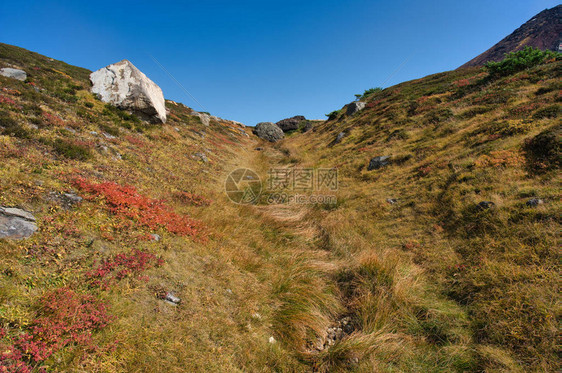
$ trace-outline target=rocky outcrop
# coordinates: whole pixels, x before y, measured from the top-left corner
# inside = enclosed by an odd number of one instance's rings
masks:
[[[166,120],[166,110],[164,97],[161,88],[139,70],[128,60],[123,60],[105,67],[90,74],[90,79],[93,85],[92,92],[99,95],[102,101],[110,104],[122,109],[131,111],[142,118],[157,123],[164,123]]]
[[[35,217],[27,211],[15,208],[0,207],[0,238],[20,239],[27,238],[37,231],[37,226],[35,223]]]
[[[349,117],[350,116],[360,111],[365,108],[366,104],[366,103],[358,101],[357,102],[353,102],[347,105],[346,113]]]
[[[300,115],[284,119],[276,123],[276,125],[280,127],[283,132],[293,131],[299,129],[299,126],[301,122],[306,121],[305,117],[301,115]]]
[[[208,126],[210,125],[210,121],[211,117],[210,115],[205,113],[194,111],[193,110],[192,115],[195,116],[199,117],[200,120],[203,125]]]
[[[19,69],[9,68],[4,68],[0,69],[0,75],[10,78],[16,79],[21,81],[25,81],[27,79],[27,75],[25,71]]]
[[[284,138],[284,132],[275,123],[269,122],[262,122],[257,124],[255,128],[253,129],[253,133],[257,136],[263,139],[271,142],[275,142]]]

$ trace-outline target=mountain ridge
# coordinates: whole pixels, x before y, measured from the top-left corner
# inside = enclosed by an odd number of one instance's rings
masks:
[[[487,61],[499,61],[503,59],[505,54],[517,51],[529,46],[543,50],[559,51],[562,44],[562,4],[558,6],[544,10],[536,15],[509,35],[481,54],[461,66],[460,68],[479,66],[483,66]]]

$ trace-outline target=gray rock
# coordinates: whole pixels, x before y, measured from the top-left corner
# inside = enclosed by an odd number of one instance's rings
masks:
[[[389,158],[390,160],[390,156],[379,156],[372,158],[369,163],[368,168],[369,171],[377,169],[379,169],[386,166],[390,163]]]
[[[541,199],[537,198],[532,198],[527,201],[526,204],[529,207],[535,207],[539,205],[544,203],[545,202]]]
[[[358,102],[353,102],[347,105],[346,115],[350,116],[360,111],[365,108],[366,104],[367,103],[356,101]]]
[[[204,126],[209,126],[210,124],[210,122],[211,116],[205,113],[204,113],[193,111],[191,114],[200,118],[202,124],[206,125]]]
[[[28,238],[38,230],[37,226],[35,223],[35,217],[30,213],[24,210],[13,208],[0,207],[0,239],[2,238],[19,239]]]
[[[152,240],[157,242],[161,240],[161,236],[160,236],[157,234],[150,234]]]
[[[480,210],[485,210],[490,209],[494,207],[495,207],[495,203],[490,201],[483,201],[477,204],[477,209]]]
[[[70,192],[66,193],[54,192],[50,192],[48,199],[56,202],[60,204],[63,208],[68,209],[72,208],[76,204],[80,203],[84,199],[76,194]]]
[[[16,79],[21,81],[25,81],[27,79],[27,75],[25,71],[19,69],[9,68],[4,68],[0,69],[0,75],[10,78]]]
[[[175,296],[173,293],[169,292],[165,294],[164,300],[167,302],[174,305],[177,305],[181,303],[181,299]]]
[[[343,139],[346,135],[346,133],[344,132],[340,132],[336,137],[329,145],[329,146],[333,146],[339,144]]]
[[[164,97],[161,88],[139,70],[128,60],[124,60],[107,66],[90,74],[90,79],[93,85],[92,92],[99,95],[102,101],[115,106],[121,109],[134,111],[134,113],[151,121],[164,123],[166,120],[166,110]]]
[[[280,127],[275,124],[271,122],[262,122],[257,124],[255,128],[253,129],[253,133],[257,136],[263,139],[271,142],[275,142],[280,140],[284,138],[284,134]]]
[[[248,133],[243,129],[241,128],[236,129],[243,135],[247,137],[249,137]]]
[[[276,125],[280,127],[283,132],[293,131],[298,129],[301,122],[306,120],[305,116],[300,115],[284,119],[276,123]]]
[[[208,162],[208,158],[207,158],[206,154],[205,154],[201,152],[197,152],[193,154],[193,156],[198,158],[202,160],[202,161],[206,163]]]
[[[73,193],[64,193],[64,197],[71,203],[75,204],[80,202],[84,199],[83,198]]]
[[[397,202],[397,200],[393,198],[390,198],[386,199],[387,203],[392,204],[396,204]]]

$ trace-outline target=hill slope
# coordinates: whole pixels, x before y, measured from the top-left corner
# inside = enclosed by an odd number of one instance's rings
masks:
[[[499,61],[503,59],[505,54],[523,49],[524,47],[529,46],[543,50],[559,51],[559,46],[562,41],[562,4],[553,8],[544,10],[516,30],[511,34],[480,55],[466,63],[460,67],[468,67],[481,66],[490,61]]]
[[[261,142],[235,123],[214,119],[207,127],[184,105],[167,100],[168,118],[166,125],[150,125],[100,102],[89,92],[88,71],[12,46],[0,45],[0,65],[26,69],[27,82],[0,77],[0,206],[21,208],[34,214],[39,230],[29,240],[0,240],[0,366],[12,371],[187,371],[216,372],[459,371],[557,371],[556,340],[559,313],[557,232],[560,228],[559,169],[560,61],[552,61],[507,77],[492,79],[476,68],[448,72],[405,83],[362,97],[367,107],[352,116],[337,111],[333,119],[274,144]],[[265,181],[270,169],[339,168],[337,203],[273,203],[265,192],[256,205],[235,205],[223,193],[227,174],[238,167],[251,168]],[[367,171],[370,158],[390,155],[389,166]],[[526,204],[532,198],[541,198],[542,204]]]
[[[490,79],[486,73],[474,68],[443,73],[391,87],[363,98],[367,108],[349,117],[342,109],[333,119],[303,135],[289,138],[282,144],[292,163],[304,167],[337,167],[341,177],[338,205],[316,221],[325,236],[324,246],[333,256],[346,262],[354,274],[342,279],[347,312],[355,314],[365,337],[383,329],[412,337],[401,345],[413,355],[402,351],[383,365],[385,351],[375,352],[375,367],[384,371],[393,365],[398,371],[415,371],[416,357],[434,358],[435,370],[518,371],[556,371],[556,318],[559,313],[557,232],[560,228],[560,183],[556,177],[561,158],[560,143],[560,61],[549,63],[502,78]],[[368,170],[370,158],[388,155],[390,164],[379,169]],[[389,342],[383,350],[395,351],[396,346]],[[444,353],[453,367],[443,365]]]

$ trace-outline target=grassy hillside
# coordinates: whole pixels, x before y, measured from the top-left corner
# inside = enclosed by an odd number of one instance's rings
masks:
[[[351,117],[342,111],[307,133],[295,133],[275,145],[259,141],[245,128],[223,119],[206,126],[184,105],[167,100],[168,120],[165,125],[149,125],[128,113],[103,104],[89,93],[88,71],[16,47],[0,44],[0,66],[22,68],[29,74],[26,82],[0,77],[0,206],[21,208],[34,213],[40,230],[27,240],[0,240],[0,371],[185,372],[370,372],[557,371],[558,262],[560,138],[560,62],[552,61],[507,77],[491,79],[479,69],[457,70],[398,85],[363,97],[368,107]],[[223,190],[227,174],[238,167],[250,167],[265,180],[270,167],[338,167],[340,180],[337,204],[271,204],[264,198],[254,206],[230,203]],[[389,166],[368,172],[369,159],[376,156],[391,155]],[[177,306],[164,300],[169,291],[182,300]],[[534,196],[545,202],[534,207],[525,203]],[[495,202],[490,209],[476,207],[482,201]],[[339,143],[332,143],[340,132],[346,133]],[[84,199],[76,204],[73,195]]]
[[[556,337],[560,312],[559,289],[560,163],[561,62],[552,60],[532,69],[493,79],[483,70],[473,68],[438,74],[392,87],[365,97],[366,109],[350,117],[342,110],[333,118],[310,133],[291,138],[281,145],[293,165],[338,168],[342,179],[337,209],[321,213],[316,222],[325,236],[321,246],[335,259],[344,262],[336,276],[346,309],[358,318],[360,333],[349,338],[349,349],[383,330],[390,332],[387,348],[378,343],[371,361],[360,365],[359,372],[371,369],[406,371],[466,370],[507,371],[554,371],[558,369]],[[390,156],[390,164],[380,169],[368,170],[369,159],[376,156]],[[484,201],[495,203],[490,209],[477,206]],[[528,200],[539,198],[544,202],[534,207]],[[344,136],[339,144],[332,143],[342,131]]]

